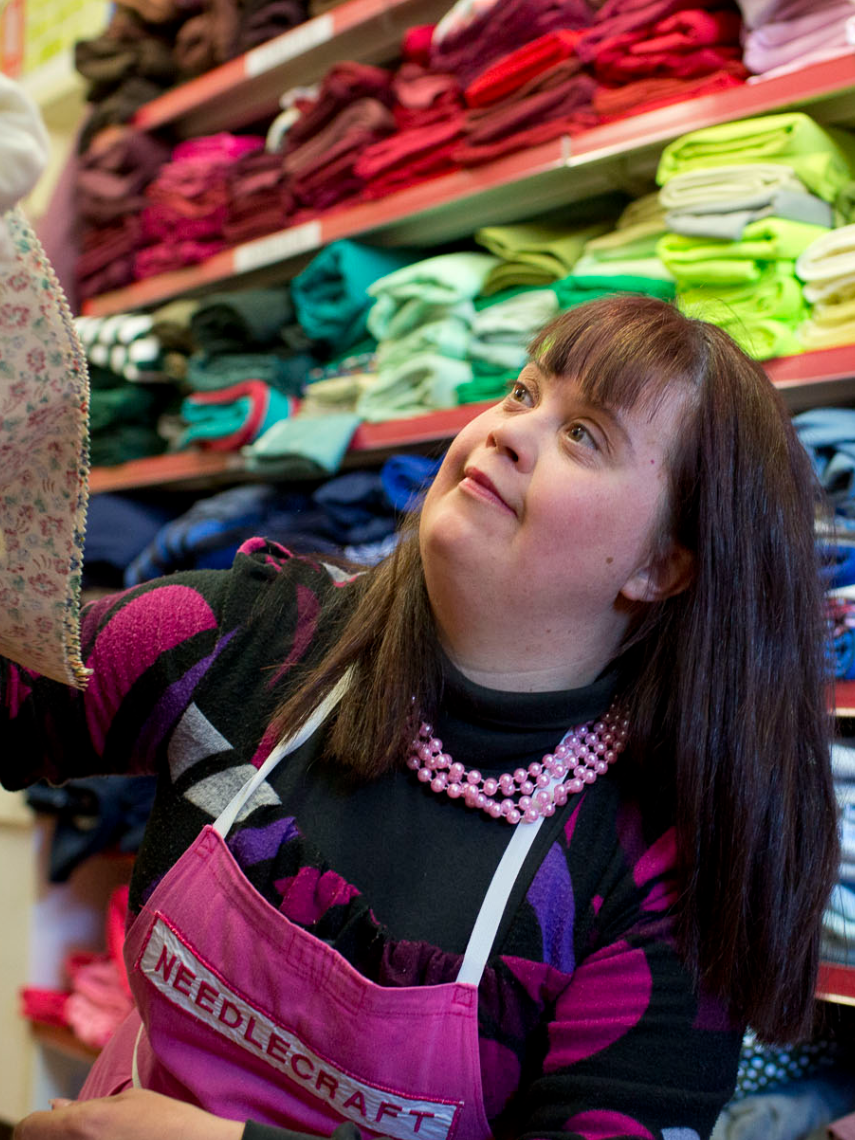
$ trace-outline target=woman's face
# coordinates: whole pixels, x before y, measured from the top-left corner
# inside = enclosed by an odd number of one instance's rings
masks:
[[[679,397],[665,398],[653,412],[642,407],[615,411],[588,403],[574,380],[552,377],[533,363],[526,366],[507,397],[468,424],[453,441],[426,499],[421,517],[420,538],[429,592],[439,580],[477,582],[476,603],[503,612],[565,621],[600,617],[622,598],[633,601],[655,597],[664,583],[652,580],[648,558],[669,483],[666,461],[685,406]]]

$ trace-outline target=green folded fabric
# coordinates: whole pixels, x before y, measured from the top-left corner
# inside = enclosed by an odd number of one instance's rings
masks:
[[[552,285],[561,310],[567,310],[592,300],[619,293],[637,293],[658,297],[664,300],[673,300],[675,293],[675,285],[672,279],[666,280],[622,274],[616,274],[610,277],[602,276],[582,277],[575,273]]]
[[[466,359],[471,339],[469,322],[449,314],[443,319],[431,321],[418,326],[405,336],[399,339],[381,341],[378,345],[376,355],[377,371],[382,372],[406,362],[409,357],[424,352],[431,352],[453,359]]]
[[[657,245],[659,257],[676,279],[680,288],[706,285],[742,284],[759,281],[764,263],[780,259],[793,261],[816,239],[829,231],[825,227],[779,218],[765,218],[747,225],[740,241],[732,242],[668,233]]]
[[[453,308],[455,312],[471,311],[471,300],[482,293],[484,283],[491,270],[499,263],[499,259],[485,253],[473,252],[457,252],[428,258],[404,267],[374,282],[367,291],[375,300],[368,314],[367,325],[369,331],[378,341],[397,338],[429,320],[438,319]]]
[[[558,312],[558,306],[553,288],[529,288],[507,291],[476,301],[476,314],[472,324],[472,334],[475,339],[507,343],[527,343],[531,336]]]
[[[721,286],[715,288],[703,287],[681,290],[678,299],[679,308],[693,315],[720,325],[739,318],[749,323],[755,317],[783,320],[795,327],[808,315],[803,289],[795,274],[794,262],[789,261],[771,262],[764,268],[756,281],[749,285]]]
[[[457,392],[459,404],[465,404],[500,400],[506,395],[511,384],[517,379],[520,369],[506,370],[492,367],[484,363],[475,361],[473,365],[473,376],[471,381],[458,385]]]
[[[588,278],[597,277],[611,279],[617,276],[643,277],[673,283],[673,276],[658,255],[647,257],[610,257],[606,259],[584,253],[575,265],[571,275]]]
[[[348,349],[365,336],[367,329],[367,315],[373,301],[367,290],[378,280],[422,258],[420,251],[404,249],[381,249],[343,238],[325,247],[291,282],[291,295],[299,322],[310,340],[331,342],[341,349]]]
[[[542,223],[523,223],[515,225],[485,227],[475,232],[475,240],[502,260],[490,273],[482,290],[482,295],[490,295],[516,285],[545,285],[566,275],[581,255],[585,245],[589,240],[612,229],[612,223],[605,221],[577,227],[571,227]]]
[[[774,162],[789,166],[809,189],[826,201],[834,202],[841,189],[852,179],[855,168],[855,135],[839,129],[821,127],[809,116],[801,112],[787,112],[775,115],[755,117],[716,125],[686,134],[668,144],[662,152],[656,176],[659,185],[664,185],[677,174],[706,167],[757,162]]]
[[[472,366],[468,362],[455,360],[434,353],[426,352],[412,357],[402,364],[379,373],[376,382],[362,394],[357,404],[357,412],[362,419],[376,422],[422,414],[433,409],[456,406],[458,385],[472,380]]]
[[[300,415],[276,422],[258,439],[241,451],[249,470],[258,470],[264,465],[276,462],[286,457],[297,457],[310,461],[329,474],[338,471],[354,433],[360,422],[360,417],[353,413],[337,413],[318,417]]]

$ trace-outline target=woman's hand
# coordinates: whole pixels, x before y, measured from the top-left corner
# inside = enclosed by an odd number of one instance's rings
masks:
[[[23,1119],[13,1131],[13,1140],[154,1140],[240,1140],[244,1127],[242,1122],[222,1119],[194,1106],[148,1090],[129,1089],[115,1096],[84,1101],[56,1101],[54,1110],[35,1112]]]

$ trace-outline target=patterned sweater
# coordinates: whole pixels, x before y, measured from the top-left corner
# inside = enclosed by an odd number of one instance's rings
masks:
[[[733,1090],[742,1033],[715,1003],[695,993],[674,949],[671,910],[675,895],[673,828],[640,813],[629,752],[618,764],[543,825],[508,904],[479,991],[479,1037],[486,1112],[497,1138],[679,1140],[705,1139]],[[193,571],[152,582],[85,607],[82,624],[83,656],[94,674],[85,695],[0,660],[0,704],[6,716],[0,778],[8,789],[99,774],[158,773],[158,791],[131,885],[131,911],[136,914],[158,881],[267,755],[275,742],[265,727],[287,687],[289,672],[312,644],[331,593],[349,588],[321,565],[258,539],[243,545],[230,571]],[[469,930],[512,828],[425,789],[407,768],[356,787],[323,760],[323,729],[275,769],[227,840],[233,856],[257,890],[291,920],[332,944],[365,976],[383,987],[428,985],[455,981]],[[436,722],[448,750],[485,772],[513,769],[552,748],[568,726],[601,714],[609,702],[613,679],[564,694],[493,694],[451,674]],[[244,1140],[290,1133],[248,1123]]]

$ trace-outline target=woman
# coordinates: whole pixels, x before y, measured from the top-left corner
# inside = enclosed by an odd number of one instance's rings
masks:
[[[79,1102],[30,1116],[16,1129],[19,1140],[59,1137],[283,1140],[296,1132],[319,1136],[705,1138],[732,1091],[744,1025],[773,1042],[810,1032],[821,911],[836,873],[836,822],[828,754],[823,621],[813,542],[816,483],[781,402],[761,370],[722,332],[653,299],[621,295],[563,313],[534,340],[529,363],[505,400],[470,423],[453,442],[419,515],[388,562],[355,577],[257,540],[242,549],[231,571],[180,574],[95,604],[84,613],[83,642],[93,677],[85,697],[6,665],[1,696],[10,713],[2,774],[6,787],[103,771],[159,771],[159,792],[135,872],[126,955],[138,1009],[98,1061]]]

